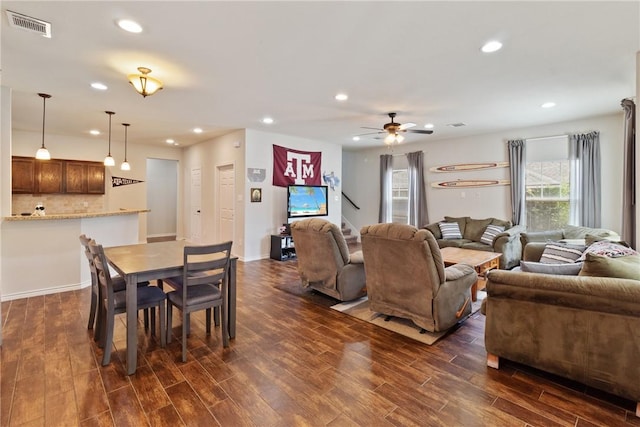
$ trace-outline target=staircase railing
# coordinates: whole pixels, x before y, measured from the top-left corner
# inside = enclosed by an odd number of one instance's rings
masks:
[[[341,192],[343,197],[357,210],[360,210],[360,207],[358,207],[344,192]]]

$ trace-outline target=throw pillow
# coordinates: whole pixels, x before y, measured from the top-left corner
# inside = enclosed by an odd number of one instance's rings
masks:
[[[640,281],[640,254],[631,255],[616,257],[611,257],[590,253],[586,253],[585,260],[579,275],[582,276],[607,277],[631,279]]]
[[[558,242],[550,242],[545,245],[546,246],[540,259],[540,263],[553,264],[557,264],[572,263],[578,260],[586,249],[586,247],[582,245],[576,245]]]
[[[486,244],[492,246],[494,238],[499,234],[503,232],[505,228],[503,226],[493,225],[488,225],[485,230],[480,240],[481,242]]]
[[[621,257],[631,255],[637,255],[638,252],[619,243],[614,242],[606,240],[602,240],[604,241],[595,242],[588,247],[585,251],[585,253],[581,256],[580,260],[584,260],[587,253],[592,253],[598,255],[609,257]]]
[[[446,240],[449,239],[461,239],[462,235],[459,226],[457,222],[440,222],[439,225],[442,236],[442,238]]]
[[[582,263],[576,262],[564,264],[548,264],[539,262],[527,261],[520,261],[520,267],[522,272],[526,272],[546,274],[563,275],[572,275],[577,276],[581,271]]]

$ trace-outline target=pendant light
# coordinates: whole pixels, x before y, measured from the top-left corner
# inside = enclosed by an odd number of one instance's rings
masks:
[[[130,125],[131,124],[125,123],[121,123],[124,127],[125,131],[125,149],[124,160],[122,164],[121,165],[121,170],[125,171],[129,171],[131,169],[130,165],[127,161],[127,130]]]
[[[42,145],[37,151],[35,158],[41,160],[50,160],[51,157],[49,152],[45,146],[44,142],[45,134],[45,121],[46,103],[46,99],[51,98],[51,95],[43,93],[38,93],[39,96],[43,98],[43,109],[42,132]]]
[[[115,161],[110,152],[111,144],[111,118],[114,113],[115,115],[115,112],[109,111],[105,111],[106,115],[107,113],[109,117],[109,131],[108,136],[109,146],[108,155],[104,160],[104,165],[107,166],[113,166],[115,165]]]

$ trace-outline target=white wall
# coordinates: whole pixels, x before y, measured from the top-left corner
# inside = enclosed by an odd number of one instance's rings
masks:
[[[184,149],[182,171],[184,184],[181,188],[184,194],[182,208],[184,219],[184,235],[188,238],[191,234],[190,214],[191,200],[191,170],[195,168],[201,169],[201,243],[213,243],[219,241],[217,202],[217,172],[219,167],[226,165],[233,165],[235,173],[235,193],[233,245],[232,253],[242,259],[244,255],[244,187],[242,186],[245,166],[244,158],[245,148],[245,130],[239,130]]]
[[[439,189],[430,187],[431,182],[460,179],[509,179],[509,169],[505,168],[471,172],[443,173],[428,172],[429,167],[458,163],[509,161],[505,141],[515,138],[532,138],[596,130],[600,131],[602,163],[602,227],[620,232],[621,226],[623,141],[622,141],[623,116],[622,109],[619,114],[589,118],[580,120],[457,139],[437,140],[426,138],[421,142],[397,146],[391,151],[386,146],[355,152],[343,152],[344,191],[361,209],[357,211],[344,202],[343,212],[346,218],[358,228],[378,221],[379,187],[379,155],[385,153],[397,155],[420,150],[424,151],[427,188],[427,199],[429,222],[439,221],[445,216],[471,216],[475,218],[494,217],[511,220],[510,193],[509,186],[499,186],[461,189]]]
[[[249,182],[245,169],[243,177],[245,184],[245,201],[246,217],[245,232],[246,238],[245,259],[250,260],[269,257],[270,247],[270,235],[278,233],[277,227],[287,222],[287,187],[272,186],[273,168],[273,144],[297,150],[322,152],[321,171],[316,171],[321,177],[323,172],[329,173],[333,172],[341,179],[342,161],[342,146],[325,142],[260,131],[254,130],[247,130],[246,167],[250,169],[257,168],[267,169],[264,183]],[[333,190],[329,189],[329,214],[325,219],[340,226],[342,214],[341,205],[341,184]],[[251,187],[262,187],[262,203],[251,203],[249,194]]]
[[[124,152],[124,141],[117,140],[112,137],[111,146],[111,152],[116,161],[116,166],[106,168],[105,179],[105,211],[117,210],[121,208],[130,209],[147,209],[146,158],[177,160],[182,160],[182,149],[164,145],[146,145],[129,143],[127,150],[127,159],[131,166],[131,171],[120,171],[120,164],[123,160]],[[108,151],[108,144],[106,136],[90,137],[63,136],[52,134],[46,134],[46,145],[53,158],[92,161],[103,161]],[[28,132],[14,130],[12,134],[12,155],[21,156],[33,156],[41,143],[41,133]],[[140,183],[117,187],[112,187],[111,182],[112,176],[127,178],[144,181]],[[141,214],[139,224],[139,241],[145,241],[147,234],[147,220],[145,214]],[[182,232],[181,228],[182,218],[178,212],[178,235]],[[6,190],[3,184],[2,191],[11,195],[10,182]],[[178,188],[182,186],[179,175]],[[182,194],[178,193],[179,199]]]

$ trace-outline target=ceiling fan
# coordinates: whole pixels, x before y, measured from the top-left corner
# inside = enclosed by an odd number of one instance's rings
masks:
[[[384,138],[385,144],[401,143],[405,138],[400,134],[406,132],[425,134],[432,134],[434,130],[409,129],[417,125],[414,123],[409,123],[401,124],[394,121],[396,115],[395,111],[387,114],[391,120],[389,123],[384,124],[382,129],[367,127],[363,127],[363,129],[376,129],[377,131],[368,134],[378,133],[376,134],[385,133],[388,135]],[[362,135],[368,135],[367,133]]]

